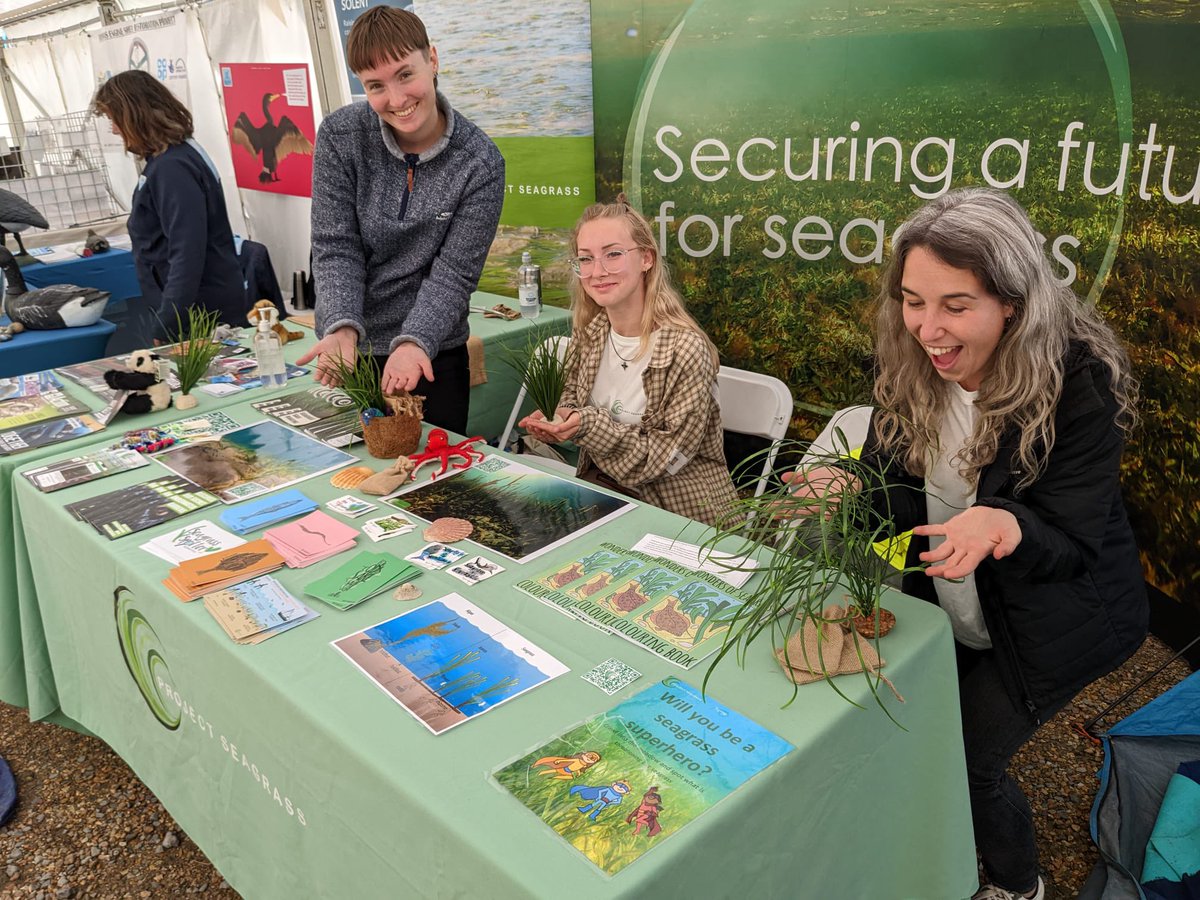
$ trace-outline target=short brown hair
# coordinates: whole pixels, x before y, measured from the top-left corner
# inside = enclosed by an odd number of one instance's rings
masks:
[[[346,44],[347,64],[351,71],[357,73],[376,67],[390,61],[398,61],[412,52],[420,50],[428,57],[430,43],[426,29],[420,18],[412,12],[388,6],[377,6],[370,9],[355,20],[347,37]]]
[[[170,146],[184,142],[193,135],[193,121],[190,112],[164,85],[148,73],[139,70],[116,73],[98,88],[91,105],[92,114],[109,117],[119,130],[127,151],[143,158],[162,152]]]

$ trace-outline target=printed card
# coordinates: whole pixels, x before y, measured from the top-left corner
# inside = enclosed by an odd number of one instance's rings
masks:
[[[357,518],[376,509],[376,505],[350,495],[344,495],[324,504],[331,509],[349,518]]]
[[[466,551],[438,543],[430,543],[415,553],[409,555],[404,558],[428,570],[439,570],[458,562],[466,556]]]
[[[472,585],[506,570],[502,567],[480,556],[475,556],[450,567],[446,572],[466,584]]]
[[[362,531],[375,542],[410,532],[416,529],[416,524],[402,515],[394,514],[365,521]]]

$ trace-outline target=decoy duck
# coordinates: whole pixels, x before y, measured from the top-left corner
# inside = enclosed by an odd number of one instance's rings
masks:
[[[111,293],[96,288],[62,284],[28,290],[19,265],[12,253],[0,246],[0,269],[4,273],[5,289],[3,307],[10,319],[34,330],[93,325],[103,313]]]
[[[11,191],[0,189],[0,246],[3,246],[6,235],[10,233],[15,237],[22,258],[29,258],[19,233],[29,227],[48,228],[48,222],[40,212],[23,198]]]

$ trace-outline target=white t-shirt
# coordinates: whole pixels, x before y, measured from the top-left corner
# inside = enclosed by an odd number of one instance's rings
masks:
[[[645,352],[639,356],[640,336],[626,337],[610,330],[591,392],[591,405],[597,408],[607,410],[615,421],[627,424],[639,425],[646,406],[646,398],[642,376],[651,358],[658,334],[657,330],[652,333]]]
[[[925,477],[927,517],[930,524],[942,524],[973,505],[976,498],[976,487],[963,478],[954,464],[955,458],[973,433],[978,417],[975,401],[979,393],[966,391],[952,383],[949,387],[951,398],[944,415],[940,432],[941,448]],[[982,613],[973,572],[960,583],[954,583],[942,578],[933,579],[939,604],[949,616],[956,640],[973,649],[989,649],[992,644]],[[944,541],[944,536],[929,537],[930,548],[934,549]]]

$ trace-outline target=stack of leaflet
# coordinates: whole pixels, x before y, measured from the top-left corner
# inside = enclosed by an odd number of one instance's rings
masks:
[[[273,577],[264,575],[206,595],[202,598],[205,608],[229,636],[238,644],[255,644],[316,618],[318,614],[301,601],[295,598]]]
[[[183,562],[170,571],[163,584],[181,599],[187,602],[232,585],[275,571],[284,565],[284,560],[271,546],[267,540],[260,539],[235,547],[202,556]]]
[[[421,571],[416,567],[391,555],[364,551],[359,553],[349,561],[330,574],[306,587],[305,594],[342,610],[348,609],[378,594],[411,580]]]
[[[235,507],[225,511],[219,516],[221,523],[238,534],[246,534],[290,518],[317,510],[317,504],[308,498],[298,490],[293,489],[272,494],[249,502],[240,503]]]
[[[161,558],[174,565],[202,556],[246,544],[245,540],[223,530],[210,521],[202,520],[156,538],[141,545],[141,549]]]
[[[354,547],[358,531],[354,528],[339,522],[321,511],[316,511],[301,519],[282,526],[265,531],[263,536],[285,560],[289,568],[296,569],[306,567]]]

